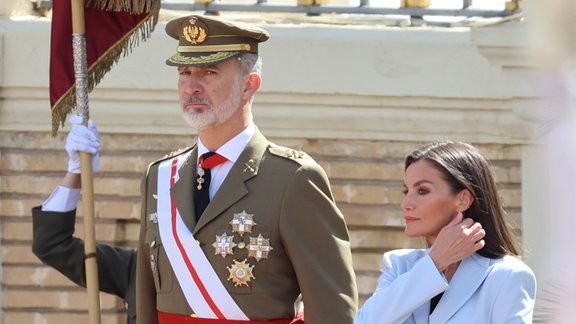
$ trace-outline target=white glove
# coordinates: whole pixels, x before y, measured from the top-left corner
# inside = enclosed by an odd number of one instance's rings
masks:
[[[92,120],[88,120],[88,126],[82,125],[83,117],[78,115],[72,115],[68,121],[73,125],[67,137],[65,148],[69,157],[68,168],[68,172],[79,174],[81,173],[80,164],[80,151],[86,152],[92,154],[92,168],[94,173],[100,170],[99,153],[100,142],[98,132],[96,127]]]

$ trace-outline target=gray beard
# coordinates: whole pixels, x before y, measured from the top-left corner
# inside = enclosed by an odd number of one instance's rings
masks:
[[[230,119],[237,111],[240,105],[240,94],[241,90],[239,84],[236,84],[232,90],[232,92],[227,100],[220,105],[205,111],[199,112],[192,110],[183,110],[182,115],[187,124],[200,130],[218,125]]]

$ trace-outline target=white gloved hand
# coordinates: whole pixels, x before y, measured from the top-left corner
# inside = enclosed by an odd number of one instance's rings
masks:
[[[98,132],[96,127],[92,120],[88,120],[88,126],[82,125],[83,120],[82,116],[76,115],[72,115],[68,121],[73,125],[67,137],[65,148],[69,157],[68,168],[68,172],[79,174],[81,173],[80,164],[80,151],[86,152],[92,154],[92,167],[94,173],[100,170],[99,153],[100,142]]]

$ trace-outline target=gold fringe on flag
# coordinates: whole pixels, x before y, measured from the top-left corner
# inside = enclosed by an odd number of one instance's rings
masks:
[[[106,73],[110,71],[113,65],[118,62],[121,57],[124,57],[131,53],[132,49],[150,37],[158,20],[160,7],[161,5],[159,0],[134,0],[130,1],[120,0],[86,0],[86,8],[98,9],[108,11],[125,11],[131,14],[141,14],[145,12],[147,8],[150,8],[148,16],[115,44],[87,69],[88,92],[92,91],[96,85],[100,82]],[[58,130],[60,126],[64,126],[67,117],[76,105],[75,88],[74,85],[52,106],[52,136],[56,136]]]

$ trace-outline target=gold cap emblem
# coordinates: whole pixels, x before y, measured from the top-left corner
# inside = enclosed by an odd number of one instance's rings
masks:
[[[200,26],[199,21],[195,18],[191,18],[189,21],[190,25],[183,27],[183,34],[187,41],[193,45],[201,43],[205,41],[207,35],[205,26]]]

